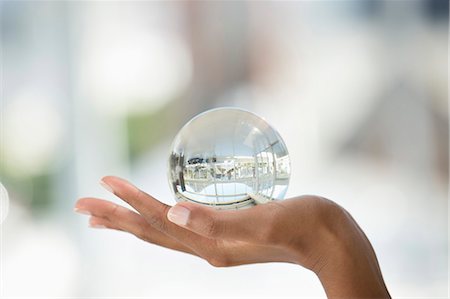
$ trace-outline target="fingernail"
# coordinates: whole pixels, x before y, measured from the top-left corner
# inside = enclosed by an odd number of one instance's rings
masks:
[[[101,186],[105,188],[108,192],[114,193],[114,192],[112,188],[112,187],[102,180],[99,181],[101,182],[99,182]]]
[[[187,223],[189,218],[190,212],[190,210],[182,206],[181,206],[176,205],[169,209],[167,216],[168,220],[178,225],[185,226]]]
[[[91,228],[95,228],[100,229],[106,228],[106,226],[99,224],[89,224],[90,229]]]
[[[91,215],[91,213],[89,211],[77,208],[74,208],[74,212],[86,215]]]

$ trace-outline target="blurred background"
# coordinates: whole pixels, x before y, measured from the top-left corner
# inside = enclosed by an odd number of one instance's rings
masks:
[[[448,297],[448,217],[449,147],[447,86],[448,82],[448,1],[381,1],[223,2],[171,2],[1,1],[1,7],[1,184],[1,294],[4,298],[23,297],[145,297],[149,298],[170,297],[325,297],[320,283],[313,273],[294,265],[264,264],[218,269],[197,258],[151,245],[123,233],[87,228],[87,218],[73,213],[73,204],[80,196],[96,196],[120,202],[97,185],[103,175],[118,175],[126,178],[165,203],[174,204],[166,178],[166,166],[171,141],[183,124],[199,112],[219,106],[235,106],[250,110],[262,116],[281,133],[291,154],[292,173],[288,196],[312,193],[331,198],[350,211],[367,234],[377,252],[388,288],[394,297]]]

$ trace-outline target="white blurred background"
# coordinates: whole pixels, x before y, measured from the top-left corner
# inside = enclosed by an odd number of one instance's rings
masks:
[[[0,296],[5,298],[24,297],[62,298],[125,297],[209,297],[325,297],[319,281],[311,272],[294,265],[280,264],[251,265],[225,269],[213,268],[200,259],[151,245],[123,233],[88,229],[87,218],[74,214],[73,205],[79,196],[96,196],[118,201],[100,187],[97,182],[104,175],[118,175],[129,179],[149,193],[169,204],[174,203],[166,178],[166,163],[172,138],[184,123],[199,112],[218,106],[236,106],[250,110],[266,118],[282,135],[291,154],[292,175],[288,196],[312,193],[333,199],[352,213],[367,234],[377,252],[387,285],[394,297],[448,297],[448,101],[448,1],[369,1],[246,2],[50,2],[1,1],[1,151],[0,180],[6,190],[1,190],[1,273]]]

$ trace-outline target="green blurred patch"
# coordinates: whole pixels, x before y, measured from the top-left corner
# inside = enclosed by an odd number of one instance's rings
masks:
[[[43,175],[35,176],[31,179],[32,189],[32,193],[31,206],[33,211],[43,212],[51,206],[53,200],[51,192],[52,188],[52,176],[45,174]]]
[[[170,119],[173,119],[174,105],[169,103],[160,109],[152,111],[144,112],[137,114],[129,115],[126,120],[127,132],[128,137],[129,155],[131,161],[147,152],[155,145],[159,143],[172,129],[174,124]]]
[[[8,191],[11,200],[16,200],[29,207],[32,212],[40,214],[49,210],[54,202],[53,194],[51,193],[52,187],[53,174],[46,174],[24,177],[19,178],[6,176],[3,171],[1,177],[2,183]]]

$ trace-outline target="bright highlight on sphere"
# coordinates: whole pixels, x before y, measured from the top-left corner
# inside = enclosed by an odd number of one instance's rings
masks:
[[[222,209],[237,209],[267,202],[276,199],[282,199],[287,191],[290,175],[290,161],[287,149],[284,142],[278,132],[263,119],[255,114],[236,108],[218,108],[201,113],[188,122],[179,132],[174,140],[169,160],[169,167],[168,176],[170,185],[177,201],[190,201]]]

